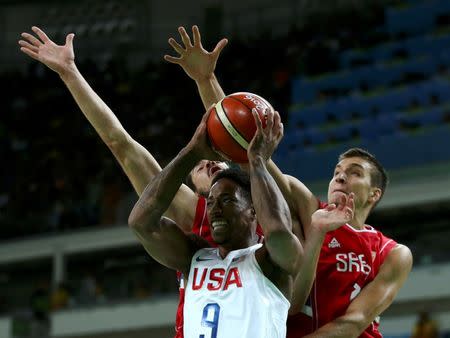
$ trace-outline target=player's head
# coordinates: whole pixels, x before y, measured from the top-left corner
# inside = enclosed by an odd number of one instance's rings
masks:
[[[191,171],[186,179],[186,184],[193,190],[200,195],[207,197],[210,189],[212,180],[218,172],[224,169],[228,168],[228,164],[225,162],[205,160],[201,160]]]
[[[213,178],[210,192],[207,199],[207,211],[211,226],[211,231],[213,239],[218,245],[226,247],[232,250],[248,246],[254,236],[256,228],[256,217],[252,202],[251,195],[250,180],[248,174],[238,169],[226,169],[221,171]]]
[[[381,199],[385,191],[388,181],[387,175],[385,170],[379,161],[371,153],[359,148],[351,148],[339,156],[338,163],[335,168],[333,176],[329,184],[328,195],[328,203],[336,203],[342,194],[348,194],[351,192],[355,193],[355,205],[356,209],[369,208],[369,210],[373,209]]]

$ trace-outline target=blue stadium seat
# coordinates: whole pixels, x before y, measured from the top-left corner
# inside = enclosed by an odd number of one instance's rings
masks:
[[[444,122],[444,109],[441,107],[433,107],[435,108],[425,110],[423,113],[418,115],[418,120],[422,127],[437,126]]]
[[[414,34],[423,33],[432,30],[434,26],[435,14],[433,11],[433,4],[423,3],[412,7],[398,9],[392,8],[388,8],[386,11],[386,28],[387,32],[393,35],[397,35],[401,33]]]
[[[327,109],[330,104],[326,103],[327,104],[323,104],[306,107],[290,112],[289,117],[289,128],[295,128],[299,126],[306,127],[304,128],[318,125],[323,124],[327,121]]]
[[[309,128],[303,131],[303,138],[305,145],[312,146],[314,146],[326,143],[328,141],[328,137],[327,134],[318,128]]]
[[[356,128],[352,123],[346,123],[339,125],[334,128],[329,130],[328,134],[331,141],[338,142],[345,142],[350,140],[355,137],[354,136],[354,132]]]

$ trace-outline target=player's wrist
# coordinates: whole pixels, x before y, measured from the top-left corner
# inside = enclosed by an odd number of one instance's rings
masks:
[[[328,226],[322,222],[313,220],[311,224],[312,224],[312,226],[310,230],[310,236],[314,236],[318,238],[323,237],[321,238],[325,237],[325,236],[328,231]]]
[[[211,85],[209,84],[216,79],[215,74],[213,73],[210,73],[206,74],[202,74],[197,76],[196,75],[194,79],[195,81],[198,85],[200,87],[207,85]]]
[[[70,64],[69,64],[61,69],[58,73],[61,79],[65,82],[67,82],[76,79],[79,73],[79,72],[74,62]]]

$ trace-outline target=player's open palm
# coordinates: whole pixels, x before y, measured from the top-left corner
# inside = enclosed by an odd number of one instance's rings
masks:
[[[354,194],[350,193],[348,196],[346,195],[341,196],[338,204],[330,204],[324,209],[319,209],[313,213],[312,218],[312,225],[318,228],[324,232],[332,231],[347,223],[351,221],[354,215],[354,211],[355,207],[354,202]]]
[[[19,40],[20,50],[32,58],[41,62],[54,71],[61,75],[70,68],[74,66],[74,61],[75,57],[73,47],[73,42],[74,34],[72,33],[67,35],[65,45],[56,45],[42,30],[37,27],[33,26],[32,30],[37,36],[37,37],[31,34],[25,32],[21,34],[23,40]]]
[[[254,117],[257,128],[256,132],[248,147],[247,152],[248,158],[251,159],[260,156],[266,160],[270,158],[277,147],[283,136],[283,125],[279,113],[268,108],[266,109],[263,119],[254,107],[252,113]]]
[[[180,45],[175,39],[171,38],[168,41],[171,46],[179,55],[179,57],[165,55],[164,58],[166,61],[180,65],[192,80],[199,81],[208,78],[212,75],[215,69],[218,58],[222,50],[228,42],[227,38],[219,41],[213,51],[209,52],[202,47],[201,36],[197,26],[192,26],[193,38],[193,43],[191,40],[184,27],[179,27],[178,30],[182,40],[183,46]]]

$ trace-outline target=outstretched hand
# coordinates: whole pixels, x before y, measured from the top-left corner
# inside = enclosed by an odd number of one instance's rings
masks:
[[[259,156],[266,160],[270,158],[277,147],[283,136],[284,128],[279,113],[270,108],[266,108],[263,119],[264,119],[265,126],[263,126],[263,122],[255,107],[252,111],[256,124],[257,128],[256,132],[247,149],[247,153],[249,160],[253,159]]]
[[[182,67],[189,77],[196,81],[200,81],[211,77],[215,69],[218,58],[221,52],[228,42],[227,38],[220,40],[211,53],[205,50],[202,45],[200,32],[197,26],[195,24],[192,28],[193,40],[193,44],[184,27],[179,27],[178,30],[182,40],[183,46],[178,43],[174,38],[169,38],[168,42],[179,55],[179,57],[165,55],[164,59],[169,62],[180,65]]]
[[[349,195],[342,195],[339,200],[338,204],[330,204],[324,209],[319,209],[313,213],[312,218],[312,223],[313,227],[317,227],[324,232],[332,231],[337,229],[341,226],[349,222],[353,219],[355,207],[354,198],[354,193],[350,193]]]
[[[41,62],[60,75],[62,75],[73,67],[75,67],[75,57],[73,47],[74,34],[73,33],[66,35],[66,41],[64,45],[56,45],[42,30],[33,25],[32,30],[37,36],[37,37],[31,34],[25,32],[20,35],[24,40],[19,40],[20,50],[32,58]]]

